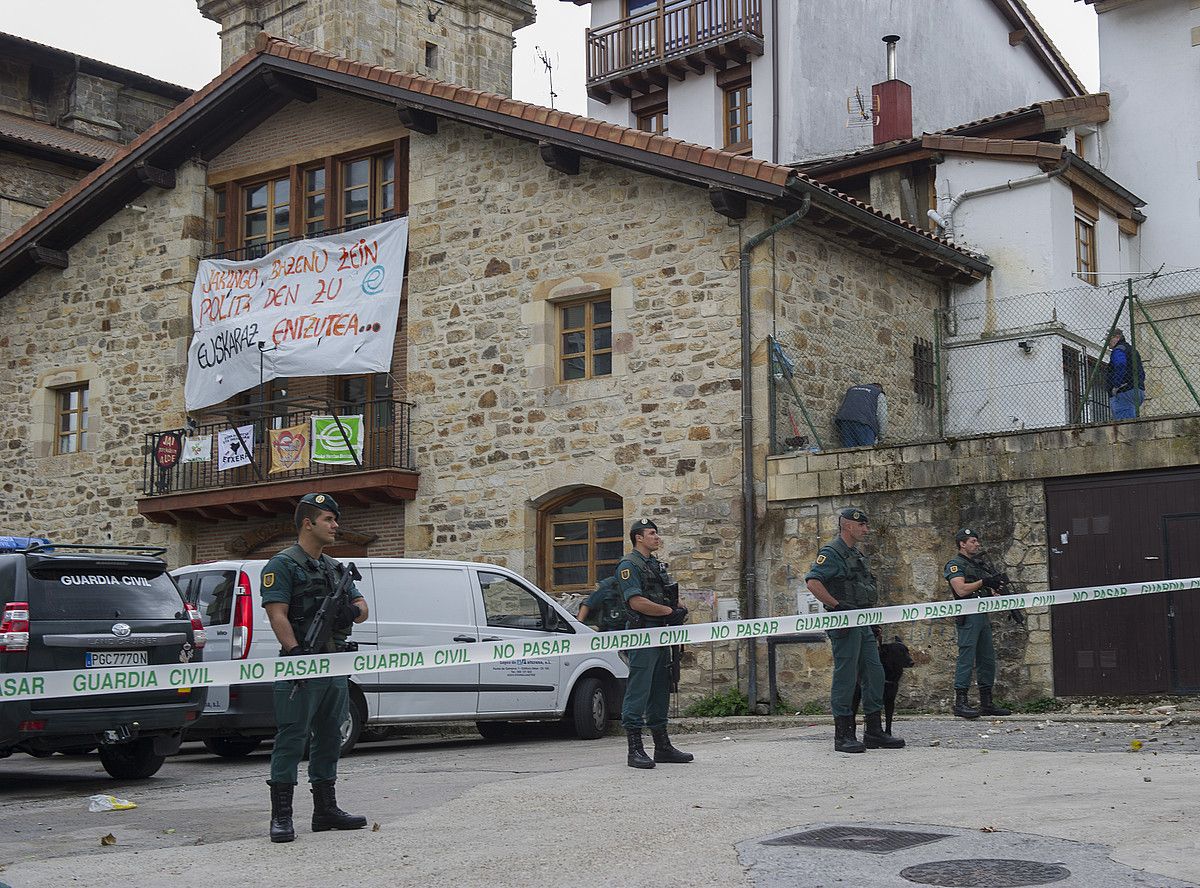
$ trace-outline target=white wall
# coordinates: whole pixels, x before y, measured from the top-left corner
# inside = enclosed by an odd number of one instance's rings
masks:
[[[872,144],[872,128],[846,128],[846,101],[858,86],[869,101],[871,85],[886,79],[886,49],[880,38],[891,33],[902,35],[898,51],[898,76],[913,86],[914,132],[934,131],[1066,94],[1025,45],[1013,47],[1008,42],[1009,26],[989,0],[837,0],[837,15],[830,15],[830,0],[778,0],[782,34],[779,63],[779,158],[772,158],[773,96],[771,54],[775,44],[770,0],[763,0],[766,53],[752,59],[755,157],[785,162],[854,150]],[[690,74],[685,82],[669,81],[670,135],[690,142],[721,145],[720,96],[711,67],[704,75]],[[607,104],[588,99],[588,114],[621,125],[635,125],[628,100],[615,97]],[[621,0],[592,0],[592,28],[616,22],[621,16]]]
[[[1067,423],[1062,358],[1063,337],[1050,335],[1020,339],[1006,339],[947,348],[946,418],[945,431],[951,437],[973,434],[1055,426]],[[1027,342],[1030,350],[1026,352],[1018,344],[1019,340]]]
[[[888,34],[899,34],[897,76],[913,87],[914,133],[937,130],[1066,94],[1025,45],[1009,46],[1009,26],[989,0],[837,0],[837,16],[829,15],[829,4],[820,0],[780,0],[785,32],[793,35],[781,58],[782,107],[792,109],[782,130],[782,152],[785,161],[847,151],[872,144],[872,129],[846,129],[846,100],[858,86],[869,98],[871,85],[886,78],[886,49],[880,38]]]
[[[1200,266],[1200,47],[1192,46],[1192,28],[1200,27],[1200,8],[1188,0],[1143,0],[1099,16],[1101,88],[1111,94],[1111,119],[1101,130],[1101,169],[1148,201],[1144,211],[1148,217],[1135,247],[1140,249],[1133,267],[1147,273],[1166,263],[1168,269]]]

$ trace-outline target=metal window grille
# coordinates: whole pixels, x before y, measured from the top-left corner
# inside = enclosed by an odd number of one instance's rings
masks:
[[[919,337],[914,340],[913,349],[913,389],[920,404],[926,407],[933,407],[935,394],[935,364],[933,344],[927,340]]]

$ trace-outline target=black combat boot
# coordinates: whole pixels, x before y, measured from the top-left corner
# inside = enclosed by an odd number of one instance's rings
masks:
[[[964,688],[955,688],[955,702],[953,708],[953,715],[968,719],[974,719],[979,717],[980,713],[978,710],[970,707],[967,699],[968,689]]]
[[[294,784],[267,781],[270,788],[271,804],[270,839],[273,843],[294,842],[295,835],[293,823],[293,806]]]
[[[628,752],[627,763],[629,767],[641,769],[651,769],[655,767],[655,762],[646,753],[643,746],[641,729],[627,729]]]
[[[864,723],[863,744],[868,748],[898,749],[905,747],[905,740],[895,737],[883,730],[881,711],[865,714]]]
[[[314,782],[311,787],[313,796],[314,806],[312,821],[312,832],[332,830],[349,830],[365,828],[368,820],[363,816],[352,815],[340,809],[337,805],[335,795],[335,781],[326,781]]]
[[[993,703],[992,687],[988,686],[979,686],[980,705],[980,714],[987,716],[1007,716],[1012,714],[1010,709],[997,706]]]
[[[863,753],[867,747],[856,738],[855,716],[850,716],[835,716],[835,751],[846,753]]]
[[[667,728],[652,729],[654,744],[653,762],[661,763],[688,763],[694,761],[694,755],[680,750],[674,747],[668,736]]]

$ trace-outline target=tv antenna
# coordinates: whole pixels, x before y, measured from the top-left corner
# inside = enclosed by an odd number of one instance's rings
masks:
[[[539,46],[535,46],[535,50],[539,59],[543,64],[547,72],[549,80],[549,85],[550,107],[554,109],[557,95],[553,87],[553,71],[554,63],[552,63],[548,52]]]
[[[855,87],[854,94],[847,98],[846,105],[848,117],[845,126],[849,128],[873,126],[879,111],[878,99],[873,95],[869,97],[865,95],[859,87]]]

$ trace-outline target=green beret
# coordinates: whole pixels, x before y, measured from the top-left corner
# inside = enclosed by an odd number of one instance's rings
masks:
[[[839,517],[856,522],[869,523],[868,515],[860,509],[853,507],[848,507],[839,511]]]
[[[657,525],[651,520],[644,517],[633,522],[630,528],[630,535],[652,529],[658,531]]]
[[[978,532],[968,528],[962,528],[955,535],[955,539],[956,543],[961,543],[973,537],[978,538]]]
[[[308,504],[333,513],[335,517],[340,517],[340,509],[335,499],[330,494],[316,493],[311,493],[304,496],[299,500],[300,504]]]

